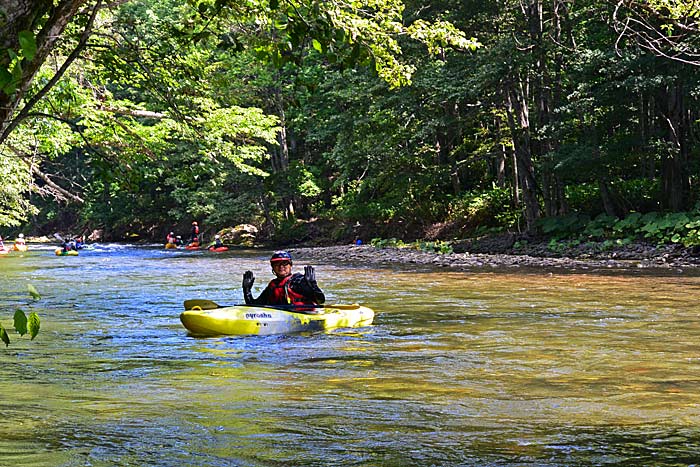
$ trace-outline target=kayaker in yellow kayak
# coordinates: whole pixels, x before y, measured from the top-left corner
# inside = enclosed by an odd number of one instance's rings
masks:
[[[270,260],[272,270],[276,277],[271,281],[258,298],[253,298],[252,289],[255,279],[253,271],[246,271],[243,276],[243,293],[246,304],[265,305],[319,305],[325,303],[325,296],[322,290],[317,285],[314,268],[306,265],[304,274],[296,273],[292,274],[292,257],[287,251],[278,251],[273,254]]]
[[[65,253],[72,251],[77,251],[76,244],[75,240],[71,238],[67,241],[62,242],[61,247],[62,252]]]

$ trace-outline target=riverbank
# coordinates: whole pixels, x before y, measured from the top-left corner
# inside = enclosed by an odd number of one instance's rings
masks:
[[[370,245],[345,245],[321,247],[296,247],[288,249],[296,260],[304,262],[309,261],[331,261],[341,263],[357,263],[382,267],[400,265],[445,268],[457,270],[469,270],[489,268],[519,268],[552,269],[593,272],[607,270],[640,270],[679,273],[690,271],[700,273],[700,258],[693,249],[684,248],[680,245],[657,246],[641,243],[637,243],[611,248],[606,245],[588,244],[584,246],[561,246],[535,243],[527,245],[517,245],[499,249],[495,244],[490,252],[484,252],[477,248],[467,249],[462,245],[459,252],[442,254],[406,248],[376,248]]]

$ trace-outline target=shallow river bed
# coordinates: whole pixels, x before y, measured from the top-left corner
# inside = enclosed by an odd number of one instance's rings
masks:
[[[363,303],[377,311],[374,326],[309,335],[201,338],[189,337],[178,319],[184,299],[205,298],[224,304],[241,302],[241,274],[249,268],[256,273],[255,295],[271,277],[267,252],[241,251],[215,254],[118,245],[100,245],[75,257],[55,257],[48,247],[0,259],[0,323],[11,329],[14,308],[39,312],[42,328],[34,342],[11,334],[12,344],[0,350],[1,376],[0,466],[317,466],[340,465],[385,466],[455,466],[688,465],[700,460],[700,325],[697,312],[700,295],[700,277],[685,275],[565,274],[510,271],[456,272],[374,268],[316,262],[316,275],[330,303]],[[30,283],[43,295],[37,303],[24,296]]]

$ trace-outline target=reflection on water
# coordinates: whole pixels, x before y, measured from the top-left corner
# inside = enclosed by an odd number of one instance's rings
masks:
[[[223,304],[241,302],[241,273],[247,269],[255,271],[257,293],[271,275],[263,252],[202,253],[107,245],[74,257],[55,257],[48,248],[0,260],[0,322],[9,327],[14,306],[27,306],[24,291],[31,282],[44,297],[28,307],[40,313],[43,327],[36,341],[14,338],[11,346],[0,351],[3,381],[0,387],[0,464],[18,466],[89,466],[372,465],[683,465],[697,462],[700,452],[700,328],[697,318],[700,278],[500,272],[456,273],[374,269],[318,264],[317,276],[330,302],[362,302],[378,311],[374,326],[325,334],[255,337],[192,338],[181,327],[178,317],[185,298],[209,298]]]

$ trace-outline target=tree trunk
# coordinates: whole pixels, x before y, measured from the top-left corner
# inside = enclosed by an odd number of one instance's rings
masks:
[[[514,151],[509,151],[510,157],[512,161],[513,173],[513,195],[512,197],[514,206],[521,206],[520,191],[519,174],[516,156]]]
[[[277,139],[279,147],[276,151],[273,151],[271,162],[273,172],[283,172],[287,170],[289,166],[289,148],[287,138],[286,117],[283,100],[280,89],[276,87],[273,91],[273,98],[275,111],[280,121],[280,130],[277,135]]]
[[[0,14],[4,14],[3,25],[0,29],[0,45],[18,52],[20,48],[18,33],[23,30],[33,31],[39,21],[44,21],[40,31],[36,35],[37,52],[30,62],[26,58],[21,62],[22,72],[15,92],[9,95],[0,90],[0,126],[1,144],[7,136],[5,131],[12,121],[14,113],[22,100],[37,72],[57,43],[66,27],[86,0],[63,0],[58,2],[54,8],[52,1],[42,0],[0,0]],[[4,53],[0,63],[0,68],[7,69],[9,60]],[[44,18],[47,13],[48,17]]]
[[[507,157],[506,146],[503,144],[499,144],[498,151],[495,162],[496,183],[499,188],[503,188],[505,185],[506,173],[506,165]]]
[[[667,124],[667,140],[669,144],[669,150],[664,156],[662,167],[662,183],[664,199],[667,203],[667,207],[673,211],[680,211],[685,210],[689,191],[689,186],[687,162],[688,158],[686,140],[687,130],[685,118],[683,86],[682,82],[676,82],[671,88],[666,90],[667,113],[664,117]]]
[[[529,115],[527,101],[527,84],[518,79],[515,83],[512,83],[507,91],[507,108],[508,120],[514,145],[516,164],[525,212],[526,231],[533,234],[536,229],[536,222],[541,215],[537,194],[537,190],[534,165],[532,161],[531,146],[531,139],[529,123]]]
[[[600,193],[604,209],[607,215],[615,217],[619,217],[617,211],[616,204],[611,193],[607,182],[599,177],[598,184]]]
[[[271,165],[273,173],[283,173],[288,171],[289,167],[289,149],[287,133],[285,108],[282,93],[280,87],[274,87],[272,97],[276,113],[280,121],[280,130],[277,135],[278,147],[271,153]],[[286,219],[294,218],[296,210],[296,201],[294,195],[290,193],[290,190],[283,190],[287,194],[283,194],[281,199],[283,212]]]

